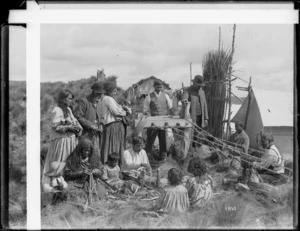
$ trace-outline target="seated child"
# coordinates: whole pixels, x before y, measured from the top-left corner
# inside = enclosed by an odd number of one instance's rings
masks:
[[[160,211],[167,213],[176,211],[180,212],[184,212],[188,210],[190,204],[189,201],[187,189],[181,184],[183,176],[180,170],[175,168],[173,168],[168,171],[168,177],[169,185],[168,185],[164,187],[162,192],[156,203],[156,208]]]
[[[120,178],[122,178],[122,174],[118,165],[119,160],[120,156],[116,153],[111,153],[108,157],[108,161],[106,162],[104,167],[102,176],[101,178],[109,184],[118,190],[125,190],[126,187],[130,189],[133,193],[137,192],[140,187],[136,184],[135,184],[131,181],[124,181]]]
[[[207,174],[207,168],[204,161],[199,157],[195,157],[190,160],[187,171],[195,176],[190,178],[189,178],[186,183],[186,187],[188,192],[190,203],[191,206],[201,208],[207,202],[211,199],[212,195],[213,182],[212,178],[208,175]]]
[[[49,177],[50,177],[50,184],[45,183],[43,186],[45,192],[53,192],[62,191],[62,190],[67,188],[68,185],[67,184],[62,175],[63,171],[62,171],[64,168],[66,164],[65,162],[59,162],[55,161],[50,164],[50,171],[44,174]]]
[[[50,184],[46,183],[44,183],[43,187],[45,192],[54,193],[53,195],[52,202],[53,205],[58,203],[61,202],[66,201],[68,196],[66,190],[68,186],[62,175],[64,167],[66,166],[65,162],[59,162],[55,161],[50,164],[50,171],[44,174],[50,178]]]

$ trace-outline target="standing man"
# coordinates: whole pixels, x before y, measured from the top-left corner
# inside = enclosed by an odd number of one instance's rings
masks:
[[[205,86],[204,82],[204,78],[200,75],[196,75],[193,81],[193,85],[188,88],[183,94],[183,99],[182,101],[185,106],[189,100],[190,104],[191,102],[190,108],[190,112],[193,123],[197,124],[199,127],[203,128],[207,126],[208,124],[208,113],[206,97],[203,88]],[[197,146],[196,145],[195,141],[198,134],[194,134],[194,138],[193,147]]]
[[[98,82],[91,87],[92,93],[85,98],[79,100],[78,105],[74,113],[83,128],[82,136],[88,139],[92,142],[94,147],[95,155],[100,162],[100,135],[102,131],[102,125],[100,125],[100,116],[101,114],[99,102],[102,97],[104,96],[105,92],[103,84],[104,83]]]
[[[163,116],[170,115],[168,114],[174,115],[174,111],[171,99],[170,98],[166,93],[162,92],[163,87],[161,81],[155,79],[154,84],[154,91],[150,95],[146,97],[143,111],[145,115],[152,116]],[[159,140],[160,154],[160,159],[164,161],[166,161],[165,160],[167,156],[166,131],[164,129],[154,128],[149,128],[147,131],[147,143],[145,148],[147,153],[151,153],[153,144],[155,140],[157,135],[158,135]]]

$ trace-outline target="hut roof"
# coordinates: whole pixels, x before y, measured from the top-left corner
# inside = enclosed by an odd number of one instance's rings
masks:
[[[139,95],[145,94],[149,94],[154,91],[153,85],[155,80],[157,80],[161,81],[163,86],[165,90],[171,90],[170,85],[165,82],[153,76],[150,76],[150,77],[142,79],[138,82],[134,84],[125,91],[125,96],[131,90],[138,90],[135,92]]]

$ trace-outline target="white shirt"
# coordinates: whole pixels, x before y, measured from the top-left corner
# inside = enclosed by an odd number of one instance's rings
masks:
[[[144,112],[146,111],[150,111],[149,110],[151,99],[150,95],[148,95],[145,99],[144,108]],[[172,101],[167,93],[164,93],[166,97],[168,109],[170,110],[173,106],[173,105]],[[162,91],[161,90],[158,94],[155,90],[154,93],[157,97],[161,95]]]
[[[99,105],[100,103],[101,116],[100,121],[105,125],[115,121],[119,121],[123,120],[121,118],[122,116],[126,116],[126,112],[122,107],[122,106],[117,103],[114,98],[113,98],[109,96],[104,96],[103,99],[100,100]]]
[[[139,153],[133,152],[135,151],[131,148],[126,150],[125,150],[123,155],[122,170],[123,171],[128,171],[133,169],[133,165],[135,165],[145,163],[150,165],[148,157],[145,150],[143,148]]]

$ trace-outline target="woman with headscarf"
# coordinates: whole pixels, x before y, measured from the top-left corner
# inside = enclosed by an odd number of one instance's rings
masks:
[[[74,97],[71,91],[67,89],[62,89],[58,95],[57,106],[53,108],[52,115],[52,122],[50,132],[50,143],[47,155],[44,166],[42,180],[43,185],[50,183],[50,177],[45,175],[50,169],[50,164],[55,161],[61,162],[65,162],[78,143],[77,138],[82,132],[82,128],[78,121],[74,116],[71,109],[71,104]]]
[[[125,141],[126,123],[124,119],[126,115],[131,113],[131,111],[128,107],[119,105],[115,99],[117,92],[117,87],[115,83],[109,81],[104,84],[104,88],[106,92],[106,96],[105,96],[100,100],[101,116],[101,122],[104,126],[103,133],[103,137],[101,141],[101,161],[104,165],[107,161],[109,153],[118,153],[120,158],[120,167],[125,145]]]

